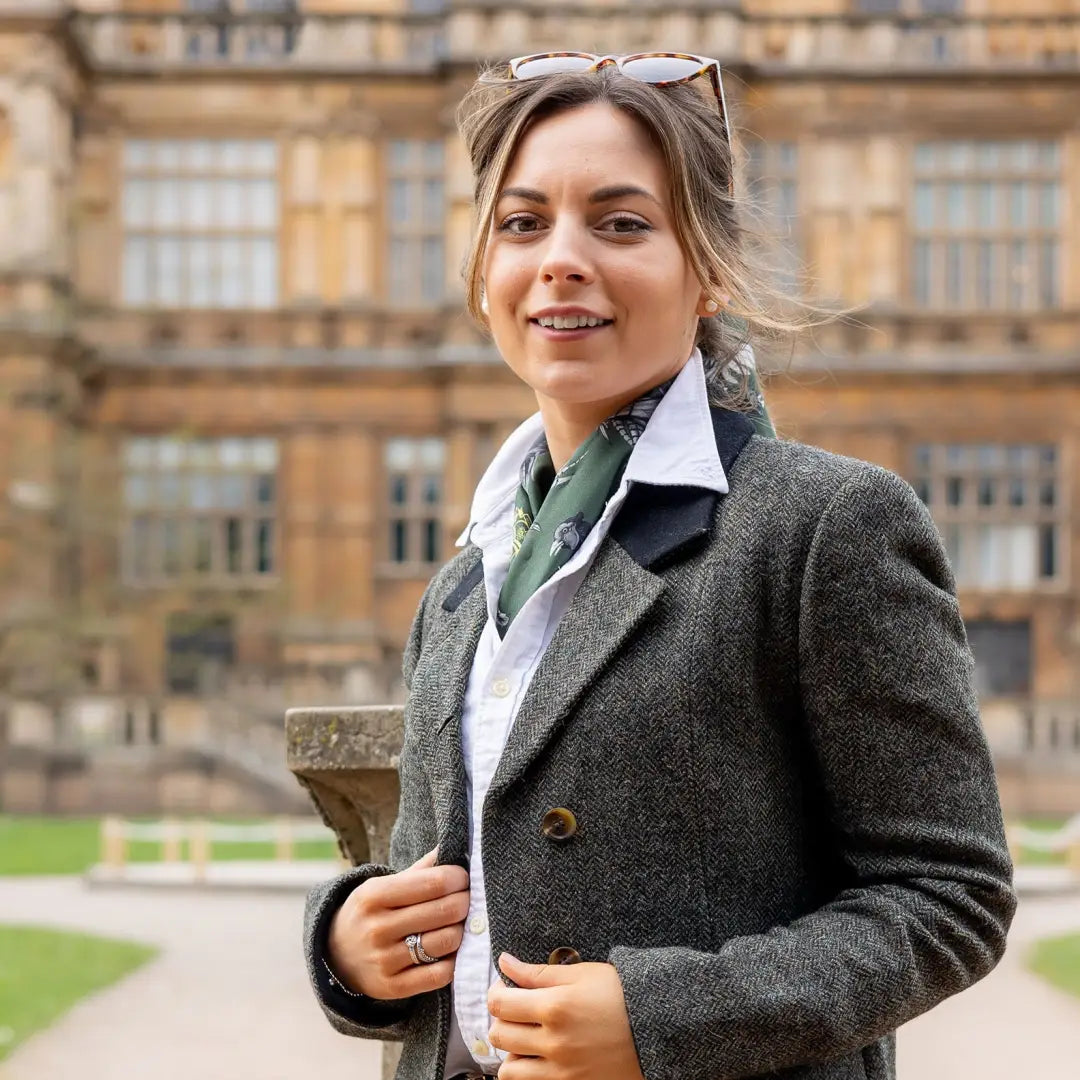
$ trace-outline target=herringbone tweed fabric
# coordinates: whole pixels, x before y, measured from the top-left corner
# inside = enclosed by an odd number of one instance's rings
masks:
[[[680,514],[669,510],[638,530],[676,545],[662,561],[646,566],[609,536],[559,628],[524,699],[485,804],[482,823],[492,948],[537,963],[565,944],[587,961],[609,961],[620,975],[641,1067],[647,1080],[724,1080],[760,1076],[830,1080],[893,1080],[895,1028],[987,974],[1002,954],[1015,903],[996,784],[972,686],[972,663],[941,538],[911,487],[884,469],[801,445],[753,436],[729,472],[730,494],[720,498],[704,541],[679,545]],[[440,861],[466,864],[468,819],[460,739],[460,703],[485,614],[482,586],[456,605],[444,602],[475,566],[479,552],[470,544],[439,572],[426,592],[404,656],[410,690],[400,771],[402,804],[392,838],[391,866],[400,870],[440,842]],[[305,927],[307,958],[323,1006],[336,1029],[360,1037],[405,1039],[397,1080],[439,1080],[449,1024],[449,989],[388,1005],[331,995],[316,974],[322,927],[352,886],[386,867],[361,866],[310,894]],[[555,843],[540,831],[545,811],[570,807],[580,827],[570,842]]]

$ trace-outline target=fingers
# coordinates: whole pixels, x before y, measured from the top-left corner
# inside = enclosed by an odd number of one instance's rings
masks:
[[[437,846],[410,865],[410,869],[422,867],[431,867],[435,866],[438,852],[438,844]]]
[[[403,940],[408,934],[435,930],[464,922],[470,909],[470,894],[467,890],[442,896],[434,900],[401,908],[383,910],[379,917],[380,935],[385,942],[395,939]]]
[[[397,873],[367,880],[363,885],[382,908],[403,908],[433,900],[451,893],[467,890],[469,886],[468,872],[454,864],[442,866],[415,865]]]
[[[551,1008],[551,995],[546,991],[538,991],[530,989],[508,987],[496,982],[488,991],[488,1008],[492,1015],[502,1020],[519,1024],[542,1024],[547,1017],[545,1011]]]
[[[464,922],[421,933],[421,946],[427,955],[441,959],[452,957],[460,946],[464,931]],[[391,947],[395,957],[394,975],[414,965],[410,952],[403,937],[396,945]]]
[[[488,1040],[493,1047],[511,1053],[529,1057],[547,1057],[548,1037],[540,1026],[532,1024],[510,1023],[501,1019],[495,1019],[489,1027]]]

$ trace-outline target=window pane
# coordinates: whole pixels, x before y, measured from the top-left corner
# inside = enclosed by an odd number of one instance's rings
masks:
[[[1008,501],[1010,506],[1017,507],[1021,507],[1025,504],[1026,498],[1026,485],[1023,477],[1013,477],[1009,479],[1008,494]]]
[[[422,500],[425,504],[432,505],[438,504],[440,500],[441,484],[440,477],[430,474],[426,474],[423,479],[422,492]]]
[[[1046,228],[1056,228],[1059,224],[1059,186],[1055,181],[1041,184],[1040,190],[1039,213],[1039,226]]]
[[[151,207],[151,181],[144,179],[126,180],[124,187],[123,202],[123,216],[124,224],[129,227],[141,228],[149,226],[152,220]]]
[[[267,505],[274,503],[275,483],[275,476],[271,474],[259,475],[255,477],[255,497],[258,504]]]
[[[439,556],[439,529],[437,520],[427,519],[425,523],[424,548],[422,555],[424,561],[430,563],[438,562]]]
[[[1026,243],[1022,241],[1015,241],[1009,245],[1009,267],[1008,280],[1009,306],[1013,308],[1020,308],[1024,306],[1029,272],[1027,262],[1028,252]]]
[[[181,183],[174,178],[153,180],[150,191],[152,202],[152,216],[154,226],[159,229],[175,227],[182,222]]]
[[[274,439],[264,438],[249,440],[248,447],[250,461],[257,468],[266,470],[276,468],[278,461],[278,448],[277,443]]]
[[[443,189],[443,184],[441,180],[426,180],[423,187],[424,224],[430,226],[438,226],[442,224],[444,212]]]
[[[405,471],[410,469],[416,459],[416,447],[414,441],[409,439],[395,438],[387,441],[384,451],[384,460],[388,470],[400,470]]]
[[[184,193],[181,222],[187,229],[200,230],[210,227],[214,221],[213,186],[209,180],[193,179],[183,182]]]
[[[247,223],[247,208],[245,204],[246,185],[242,180],[218,180],[219,213],[218,224],[225,227],[234,228],[243,228]]]
[[[264,574],[273,572],[273,522],[269,520],[261,520],[257,522],[256,533],[256,572]]]
[[[443,298],[444,269],[443,241],[441,236],[432,236],[423,238],[422,245],[422,295],[424,300],[430,302],[437,302]]]
[[[917,240],[914,245],[913,272],[913,290],[916,303],[922,306],[929,306],[931,294],[931,246],[929,241],[923,240]]]
[[[947,188],[947,225],[951,228],[963,229],[967,222],[966,185],[958,183],[950,183]]]
[[[934,195],[935,187],[931,182],[920,182],[916,184],[915,201],[915,224],[918,229],[931,229],[934,224]]]
[[[249,242],[251,263],[250,300],[251,305],[258,308],[273,307],[277,301],[277,244],[272,238],[258,238]]]
[[[130,508],[139,508],[151,505],[152,501],[152,488],[149,475],[140,473],[133,473],[125,477],[124,494],[126,506]]]
[[[241,172],[246,169],[248,157],[248,144],[242,141],[226,140],[219,143],[219,168],[225,172]]]
[[[442,172],[444,156],[444,143],[440,140],[429,140],[423,144],[424,167],[427,172]]]
[[[145,140],[127,140],[124,145],[123,161],[125,169],[144,170],[149,167],[151,158],[150,151],[150,143]]]
[[[129,537],[130,545],[131,568],[133,576],[140,578],[145,578],[151,575],[154,560],[153,553],[153,532],[151,519],[144,517],[138,517],[132,520]]]
[[[277,170],[277,144],[269,140],[260,140],[249,143],[249,166],[254,171],[274,174]]]
[[[145,468],[154,464],[156,451],[155,441],[151,438],[136,438],[127,439],[125,444],[124,461],[127,466],[135,468]]]
[[[441,468],[445,460],[445,441],[440,438],[428,438],[421,441],[419,447],[419,463],[426,468]]]
[[[162,550],[162,571],[168,575],[174,575],[179,573],[182,567],[182,543],[180,522],[174,519],[165,518],[160,523],[160,530]]]
[[[992,228],[997,225],[996,212],[995,185],[990,182],[983,182],[978,185],[977,204],[977,223],[980,228]]]
[[[198,510],[207,510],[212,509],[219,505],[217,488],[218,482],[216,477],[206,474],[192,474],[189,479],[189,502],[192,508]]]
[[[1041,507],[1051,508],[1057,505],[1056,492],[1056,484],[1054,480],[1045,480],[1040,483],[1039,490],[1039,502]]]
[[[205,237],[193,237],[187,243],[188,265],[188,303],[190,307],[205,308],[214,306],[216,300],[214,284],[214,241]]]
[[[242,573],[243,568],[243,551],[242,520],[235,517],[226,518],[226,562],[228,572],[234,574]]]
[[[959,506],[963,504],[964,486],[963,479],[958,477],[948,477],[946,480],[946,503],[950,506]]]
[[[946,304],[950,307],[959,306],[963,300],[963,245],[958,241],[949,241],[946,246]]]
[[[244,241],[237,237],[228,237],[220,239],[218,249],[220,278],[219,301],[222,307],[234,308],[244,306],[247,300],[248,283],[244,276],[245,265],[244,260]]]
[[[1039,246],[1039,302],[1044,307],[1056,307],[1060,304],[1058,242],[1054,240],[1043,240]]]
[[[979,479],[978,488],[978,504],[982,507],[986,507],[993,506],[997,499],[997,486],[996,482],[993,478],[983,477]]]
[[[1056,577],[1058,560],[1057,549],[1057,527],[1053,525],[1042,525],[1039,530],[1039,576],[1044,579]]]
[[[213,525],[209,519],[201,518],[193,521],[194,531],[194,568],[197,572],[208,573],[213,569]]]
[[[271,179],[256,179],[247,182],[247,193],[249,220],[250,225],[260,228],[275,228],[277,223],[277,198],[276,183]]]
[[[147,239],[140,237],[129,237],[125,240],[124,251],[123,290],[125,303],[132,305],[146,305],[150,300],[150,244]]]
[[[994,303],[994,252],[993,245],[988,241],[979,241],[976,250],[976,303],[981,308],[991,308]]]
[[[410,181],[402,179],[391,179],[390,184],[390,210],[391,222],[398,225],[410,222],[410,194],[413,186]]]
[[[408,484],[407,477],[400,474],[396,474],[390,478],[390,500],[393,505],[398,506],[405,506],[408,501]]]
[[[403,563],[408,561],[407,548],[407,527],[405,521],[395,520],[390,523],[390,558],[392,562]]]
[[[247,478],[243,473],[232,473],[223,475],[219,479],[220,504],[224,509],[239,510],[245,508],[247,504],[248,491],[247,487],[248,483]]]

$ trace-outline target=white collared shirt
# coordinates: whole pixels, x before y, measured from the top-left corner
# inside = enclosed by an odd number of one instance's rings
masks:
[[[715,442],[700,351],[696,348],[658,405],[628,460],[620,485],[608,501],[601,517],[570,560],[528,598],[501,639],[494,623],[498,598],[510,563],[515,497],[520,481],[520,464],[543,429],[540,413],[534,414],[509,436],[482,477],[473,500],[470,523],[456,542],[460,548],[470,539],[482,550],[488,618],[476,651],[463,706],[462,739],[470,813],[470,908],[455,965],[452,1020],[444,1078],[463,1072],[496,1072],[506,1054],[491,1047],[486,1036],[492,1019],[487,1008],[487,989],[500,978],[491,956],[480,831],[483,803],[521,700],[557,626],[634,481],[673,486],[694,485],[725,494],[729,488]]]

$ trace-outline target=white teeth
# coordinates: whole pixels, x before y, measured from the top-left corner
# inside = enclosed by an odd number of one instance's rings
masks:
[[[540,325],[551,328],[560,329],[575,329],[583,327],[593,327],[603,324],[605,320],[591,316],[544,316],[537,320]]]

